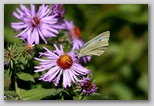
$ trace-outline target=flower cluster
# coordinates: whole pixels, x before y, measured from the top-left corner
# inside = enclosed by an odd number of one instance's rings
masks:
[[[34,72],[45,72],[45,74],[41,75],[39,79],[48,82],[53,82],[55,86],[59,86],[60,85],[64,87],[66,89],[71,87],[72,86],[76,85],[80,85],[81,90],[86,96],[86,94],[91,95],[92,93],[97,91],[97,89],[96,85],[90,82],[91,78],[86,76],[92,76],[92,75],[91,71],[83,66],[82,65],[81,60],[85,63],[89,62],[92,58],[90,56],[86,56],[79,58],[75,52],[76,49],[80,49],[84,44],[79,27],[75,25],[73,21],[69,21],[65,19],[65,15],[66,11],[63,4],[52,4],[51,8],[47,5],[43,4],[39,6],[38,10],[36,10],[36,8],[34,4],[30,4],[30,9],[26,7],[26,5],[21,4],[20,7],[21,9],[17,8],[16,11],[18,12],[13,12],[13,16],[19,20],[21,21],[19,22],[13,22],[12,21],[11,26],[16,32],[20,32],[16,37],[20,38],[25,44],[25,51],[28,52],[32,52],[35,47],[41,43],[44,43],[49,46],[53,46],[56,50],[51,50],[44,46],[43,51],[39,52],[39,57],[34,57],[35,60],[39,62],[38,66],[33,67],[35,68]],[[68,36],[71,40],[71,48],[69,51],[65,52],[65,48],[63,44],[58,45],[58,44],[49,45],[49,43],[47,39],[52,39],[53,37],[57,37],[60,35],[60,31],[61,31]]]
[[[55,16],[56,15],[57,18],[62,21],[64,19],[64,15],[66,11],[65,12],[64,5],[65,4],[52,4],[52,12]]]
[[[97,91],[97,89],[96,85],[91,82],[90,79],[91,78],[84,78],[80,85],[81,85],[83,93],[89,95],[90,95]]]

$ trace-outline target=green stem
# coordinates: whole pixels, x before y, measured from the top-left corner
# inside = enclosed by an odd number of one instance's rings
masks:
[[[17,77],[15,75],[14,78],[15,90],[16,94],[19,94],[19,90],[17,81]]]
[[[14,75],[14,81],[15,87],[15,91],[18,96],[16,99],[17,100],[19,100],[21,98],[20,95],[19,90],[20,90],[18,86],[17,79],[16,75],[15,77]]]
[[[17,80],[16,71],[16,67],[14,63],[14,70],[13,72],[14,82],[15,89],[16,95],[17,93],[20,98],[19,91]]]

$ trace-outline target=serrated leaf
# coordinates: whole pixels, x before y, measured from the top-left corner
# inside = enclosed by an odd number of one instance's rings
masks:
[[[27,73],[19,72],[21,73],[17,73],[18,78],[25,81],[30,81],[35,82],[35,81],[32,75],[31,75]]]
[[[38,89],[33,89],[26,91],[22,92],[21,95],[22,99],[25,100],[40,100],[48,96],[55,96],[61,92],[63,90],[61,89],[50,89],[38,88],[40,89],[36,88]]]

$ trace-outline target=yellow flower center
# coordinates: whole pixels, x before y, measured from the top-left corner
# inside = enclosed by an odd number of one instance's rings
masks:
[[[73,62],[72,58],[68,55],[65,54],[61,56],[57,59],[57,64],[63,69],[68,69],[72,66]]]
[[[25,51],[28,52],[29,52],[33,50],[34,48],[32,44],[28,44],[27,46],[26,44]]]

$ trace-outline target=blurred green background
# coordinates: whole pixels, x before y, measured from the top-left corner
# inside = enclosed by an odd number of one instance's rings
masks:
[[[90,69],[93,75],[93,79],[98,88],[98,93],[103,94],[94,96],[86,97],[83,99],[90,100],[88,99],[115,100],[148,100],[148,4],[65,4],[65,8],[67,12],[65,16],[66,20],[73,20],[75,25],[79,27],[81,31],[81,35],[84,41],[86,42],[104,31],[110,30],[109,46],[106,52],[100,57],[94,56],[91,61],[85,66]],[[14,33],[13,29],[9,26],[11,22],[17,22],[17,20],[13,17],[12,12],[16,10],[19,5],[5,4],[4,7],[4,48],[6,48],[7,44],[12,44],[15,42],[19,44],[21,43],[20,40],[14,37],[18,33]]]

